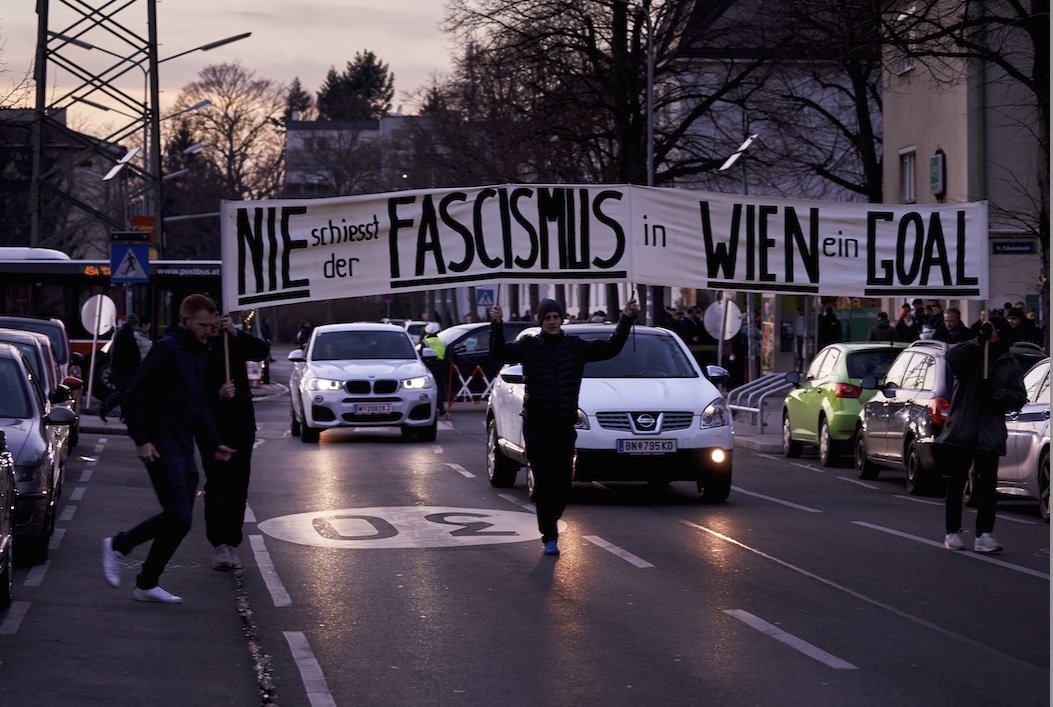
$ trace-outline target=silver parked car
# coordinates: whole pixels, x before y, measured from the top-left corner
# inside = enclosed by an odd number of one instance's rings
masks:
[[[392,324],[361,322],[318,326],[314,328],[305,350],[295,349],[288,356],[294,364],[290,380],[292,433],[306,443],[318,443],[321,431],[340,427],[399,427],[403,434],[425,442],[436,439],[438,388],[423,359],[437,355],[430,348],[418,352],[406,328]]]
[[[1024,383],[1028,398],[1027,404],[1021,410],[1006,413],[1007,439],[1007,454],[999,460],[997,491],[1003,494],[1037,500],[1042,518],[1048,523],[1050,518],[1049,498],[1050,486],[1050,420],[1049,357],[1033,365],[1025,376]],[[970,503],[971,483],[967,483],[964,494],[966,503]]]

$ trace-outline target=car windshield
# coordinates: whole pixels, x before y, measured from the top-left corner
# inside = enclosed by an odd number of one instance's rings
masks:
[[[850,378],[858,379],[868,375],[874,375],[880,378],[885,376],[893,362],[903,349],[897,348],[881,349],[883,350],[854,352],[848,354],[846,362],[847,373]]]
[[[349,360],[407,360],[416,358],[416,352],[407,334],[403,332],[373,331],[336,331],[318,333],[311,349],[311,361]]]
[[[0,418],[11,418],[26,419],[31,417],[30,403],[25,387],[20,380],[23,376],[22,372],[13,359],[0,359]]]
[[[695,378],[699,375],[673,337],[649,335],[631,336],[618,356],[607,360],[587,363],[584,370],[584,378]],[[611,335],[608,331],[574,334],[584,339],[606,339]]]

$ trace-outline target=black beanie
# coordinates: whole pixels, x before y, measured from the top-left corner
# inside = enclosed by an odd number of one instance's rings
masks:
[[[561,319],[565,319],[565,313],[561,304],[555,300],[546,298],[541,301],[536,312],[537,320],[542,321],[546,314],[550,312],[554,312],[558,313]]]
[[[988,321],[992,324],[1000,339],[1004,341],[1006,337],[1010,335],[1012,328],[1007,319],[999,316],[991,316]]]

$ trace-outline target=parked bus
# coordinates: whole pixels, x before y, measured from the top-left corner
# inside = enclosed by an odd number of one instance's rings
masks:
[[[114,301],[119,323],[129,312],[153,323],[151,335],[157,339],[167,326],[178,323],[178,307],[184,296],[195,293],[208,294],[221,306],[221,261],[150,261],[149,283],[110,283],[110,262],[102,260],[73,260],[59,251],[36,248],[0,248],[0,314],[58,318],[66,325],[72,349],[84,357],[82,371],[95,370],[93,397],[103,400],[111,390],[105,354],[99,354],[93,364],[93,337],[82,323],[81,312],[85,303],[95,295],[106,294]],[[96,340],[95,349],[102,349],[112,335],[112,331]]]

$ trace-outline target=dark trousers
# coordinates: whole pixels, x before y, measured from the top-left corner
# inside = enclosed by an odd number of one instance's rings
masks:
[[[572,422],[558,422],[525,418],[523,430],[526,452],[535,480],[535,498],[538,526],[544,543],[558,538],[557,524],[571,496],[573,477],[573,463],[576,435]]]
[[[977,507],[976,536],[993,531],[996,511],[996,493],[997,473],[999,457],[993,452],[946,446],[942,450],[949,468],[950,474],[945,505],[946,511],[946,530],[948,534],[958,532],[962,527],[962,496],[971,465],[973,470],[972,497]]]
[[[135,546],[153,540],[146,559],[136,580],[136,586],[144,590],[157,586],[161,574],[191,527],[193,505],[199,481],[199,475],[193,455],[186,455],[165,451],[160,459],[147,465],[149,477],[162,508],[161,512],[143,521],[130,530],[113,537],[113,549],[127,555]]]
[[[250,478],[252,450],[255,434],[251,433],[226,442],[237,450],[229,461],[225,462],[205,458],[202,462],[206,479],[204,490],[204,512],[206,527],[206,537],[213,546],[224,545],[239,547],[243,540],[242,530],[244,522]]]

